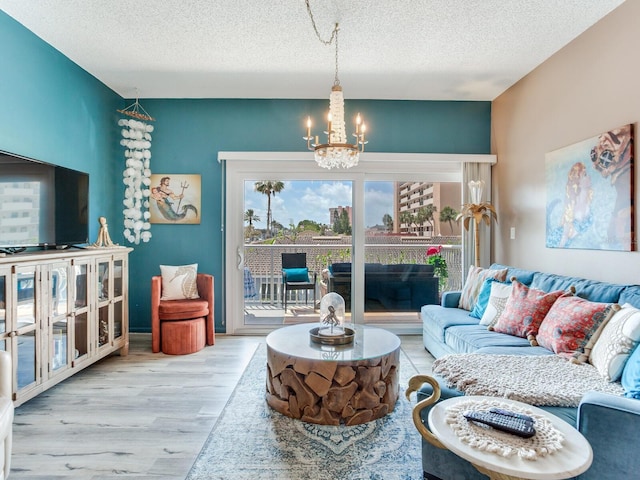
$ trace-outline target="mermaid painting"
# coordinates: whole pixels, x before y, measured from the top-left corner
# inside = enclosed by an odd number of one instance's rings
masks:
[[[150,197],[157,209],[152,209],[152,223],[199,223],[199,221],[192,221],[198,219],[198,208],[185,197],[185,193],[192,186],[190,182],[184,181],[180,183],[181,193],[175,193],[170,186],[171,180],[171,176],[162,176],[156,186],[151,188]],[[161,218],[156,215],[154,219],[154,212],[158,212]],[[199,191],[199,181],[198,186]]]

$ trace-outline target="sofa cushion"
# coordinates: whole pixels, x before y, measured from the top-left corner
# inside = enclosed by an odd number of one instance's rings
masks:
[[[627,361],[623,370],[621,381],[622,385],[625,390],[624,396],[631,398],[640,399],[640,347],[636,345],[636,347]]]
[[[478,294],[485,280],[489,278],[494,278],[503,282],[506,279],[507,269],[503,269],[499,270],[495,269],[484,269],[480,267],[471,266],[468,273],[466,281],[463,288],[458,307],[468,311],[472,311],[476,303]]]
[[[469,316],[468,312],[464,310],[456,308],[443,308],[437,305],[424,305],[421,309],[421,317],[423,321],[424,330],[428,332],[434,337],[444,342],[444,333],[448,327],[458,325],[478,325],[478,319]]]
[[[586,362],[589,356],[590,350],[597,337],[596,336],[601,327],[619,307],[615,304],[593,302],[571,295],[563,295],[555,301],[543,321],[535,338],[539,345],[548,349],[561,356],[572,359],[580,363]]]
[[[622,291],[618,300],[618,304],[625,304],[627,303],[635,307],[640,309],[640,286],[636,285],[629,285]]]
[[[530,287],[547,292],[562,290],[568,290],[582,279],[577,278],[548,273],[536,272],[530,285]]]
[[[445,343],[454,349],[457,353],[475,353],[478,349],[489,346],[494,347],[499,346],[504,347],[508,346],[515,347],[530,347],[529,342],[525,339],[505,334],[501,334],[489,331],[483,325],[459,325],[448,327],[444,333]]]
[[[532,283],[534,276],[536,272],[529,270],[522,269],[499,264],[492,264],[490,269],[494,269],[498,270],[507,269],[507,273],[506,278],[510,279],[514,277],[519,281],[524,284],[528,286]]]
[[[489,346],[480,348],[473,353],[480,354],[507,355],[536,355],[540,356],[545,355],[553,355],[553,352],[543,347],[527,345],[520,346]]]
[[[564,292],[560,290],[547,292],[534,288],[530,288],[515,279],[512,283],[512,290],[502,313],[494,323],[488,327],[492,331],[526,338],[535,346],[535,337],[541,324],[547,313],[554,303]]]
[[[589,362],[596,367],[600,374],[609,381],[615,381],[619,380],[626,362],[634,348],[640,341],[640,310],[626,303],[619,311],[615,312],[603,328],[589,355]]]
[[[503,312],[512,290],[512,284],[494,281],[491,284],[490,295],[488,303],[482,316],[480,322],[481,325],[486,325],[487,327],[494,324]]]

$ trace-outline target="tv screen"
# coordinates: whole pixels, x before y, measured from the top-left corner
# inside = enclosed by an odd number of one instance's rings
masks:
[[[0,248],[17,248],[35,246],[65,246],[88,243],[88,215],[89,177],[87,173],[38,161],[4,152],[0,152]]]

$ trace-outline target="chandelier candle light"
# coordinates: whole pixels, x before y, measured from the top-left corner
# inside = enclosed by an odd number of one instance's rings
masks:
[[[302,138],[307,141],[307,149],[314,151],[314,157],[319,166],[329,169],[336,168],[350,168],[358,164],[360,153],[364,152],[364,147],[367,142],[365,135],[366,131],[366,126],[358,112],[355,124],[354,143],[348,143],[345,126],[344,115],[344,98],[338,75],[338,41],[339,23],[336,24],[329,40],[323,40],[318,31],[308,0],[306,0],[307,10],[317,37],[324,45],[329,45],[335,42],[335,72],[334,83],[331,89],[329,111],[327,118],[327,130],[323,132],[327,137],[327,143],[321,143],[318,135],[313,136],[311,130],[312,124],[311,117],[307,117],[306,136]]]

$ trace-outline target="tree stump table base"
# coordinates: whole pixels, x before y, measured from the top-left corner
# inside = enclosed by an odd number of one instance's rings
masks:
[[[372,358],[345,360],[326,360],[322,358],[322,351],[309,346],[309,350],[315,354],[316,358],[308,358],[312,355],[299,356],[299,352],[286,352],[273,348],[268,337],[267,346],[267,370],[266,401],[273,409],[284,415],[310,423],[329,425],[355,425],[365,423],[383,417],[393,411],[399,395],[399,352],[400,342],[391,342],[392,348],[388,353]],[[388,335],[397,338],[395,335],[380,329],[373,329]],[[282,329],[301,330],[299,325]],[[295,339],[288,336],[291,343],[295,345]],[[306,333],[308,342],[308,325]]]

